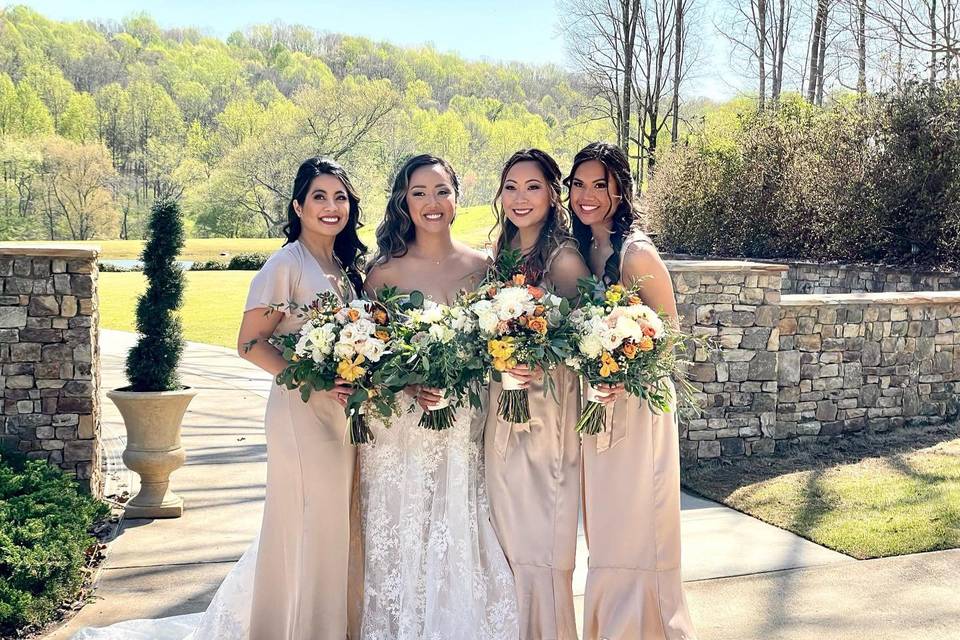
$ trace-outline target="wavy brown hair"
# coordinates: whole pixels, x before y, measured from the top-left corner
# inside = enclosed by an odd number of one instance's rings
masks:
[[[616,183],[620,194],[620,199],[612,214],[610,239],[614,251],[605,264],[602,280],[609,285],[620,281],[620,258],[624,241],[636,224],[637,220],[636,206],[633,201],[633,181],[628,160],[622,149],[615,145],[603,142],[592,142],[579,151],[574,158],[569,175],[562,182],[567,188],[567,202],[569,206],[571,184],[578,167],[585,162],[596,160],[604,166],[607,180],[607,191],[612,204],[616,199],[610,189],[611,180]],[[591,228],[583,224],[574,213],[572,217],[572,231],[586,264],[590,264],[589,255],[593,234]]]
[[[410,158],[402,165],[395,176],[384,216],[376,230],[377,251],[368,268],[386,263],[389,259],[404,256],[407,252],[409,243],[415,239],[415,228],[406,201],[407,192],[412,174],[418,169],[425,166],[440,165],[449,176],[456,198],[459,199],[460,186],[457,174],[446,160],[429,154],[422,154]]]
[[[492,206],[498,222],[490,234],[499,229],[494,248],[495,261],[504,250],[509,248],[518,232],[518,227],[510,221],[503,209],[501,199],[507,175],[512,167],[521,162],[534,162],[540,170],[551,192],[551,202],[536,242],[532,250],[523,256],[523,266],[525,275],[535,283],[543,279],[550,255],[565,242],[573,239],[570,230],[570,215],[562,200],[561,173],[559,166],[551,156],[540,149],[531,148],[518,151],[508,159],[502,170],[498,189]]]

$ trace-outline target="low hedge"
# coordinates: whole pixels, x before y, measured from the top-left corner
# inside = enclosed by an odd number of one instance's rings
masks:
[[[44,461],[23,459],[0,452],[0,638],[43,625],[55,618],[61,605],[73,601],[79,594],[86,576],[87,552],[96,541],[89,533],[93,525],[109,513],[108,507],[82,492],[76,481]]]

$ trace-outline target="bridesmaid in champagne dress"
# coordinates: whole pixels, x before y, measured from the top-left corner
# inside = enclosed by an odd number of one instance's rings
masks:
[[[497,415],[497,402],[502,386],[491,381],[489,410],[485,432],[485,462],[492,521],[514,575],[519,607],[521,640],[577,640],[572,581],[576,552],[580,483],[580,440],[573,427],[580,409],[580,388],[577,375],[563,365],[552,372],[553,394],[546,392],[541,370],[533,374],[524,366],[509,372],[527,384],[531,421],[526,424],[512,424]],[[590,275],[569,231],[569,216],[561,201],[561,172],[554,159],[536,148],[516,152],[505,164],[496,198],[499,234],[494,254],[510,249],[521,250],[528,282],[569,299],[577,297],[577,281]]]
[[[680,564],[680,487],[678,430],[674,412],[655,415],[645,401],[627,394],[620,385],[606,388],[607,426],[603,432],[583,438],[585,528],[589,550],[589,564],[584,604],[583,639],[690,640],[696,638],[682,588]],[[633,188],[628,160],[619,148],[605,143],[593,143],[578,152],[567,180],[574,234],[592,272],[609,284],[619,282],[629,287],[643,276],[641,296],[646,305],[665,313],[677,324],[677,313],[671,278],[650,239],[631,230],[635,217],[632,201]]]
[[[344,439],[346,425],[343,404],[351,389],[343,383],[328,392],[314,392],[305,404],[298,391],[272,385],[265,415],[268,456],[266,498],[253,586],[250,632],[251,640],[342,640],[347,637],[352,605],[359,607],[359,594],[349,597],[349,559],[352,538],[360,538],[351,521],[356,452]],[[271,311],[270,305],[292,301],[300,305],[312,301],[319,292],[332,291],[346,304],[360,292],[361,282],[357,265],[365,250],[357,235],[359,200],[343,169],[334,163],[314,158],[305,162],[298,172],[285,230],[289,242],[269,259],[251,283],[239,339],[242,356],[275,375],[286,366],[278,351],[265,341],[271,335],[295,332],[305,320],[287,311]],[[249,348],[242,346],[250,340],[256,340]]]
[[[351,389],[343,383],[326,392],[314,392],[305,404],[298,391],[272,384],[265,417],[268,456],[266,497],[260,533],[229,573],[204,612],[156,619],[123,621],[105,628],[81,630],[72,640],[339,640],[358,637],[362,576],[352,568],[361,559],[354,492],[356,452],[344,442],[346,423],[343,407]],[[299,167],[288,212],[287,243],[267,261],[251,283],[238,339],[239,355],[276,376],[285,366],[285,361],[268,340],[271,336],[294,332],[304,323],[296,314],[273,308],[292,301],[300,305],[312,301],[319,292],[332,291],[344,302],[352,301],[362,287],[358,266],[366,249],[357,236],[360,202],[342,166],[326,159],[310,158]]]

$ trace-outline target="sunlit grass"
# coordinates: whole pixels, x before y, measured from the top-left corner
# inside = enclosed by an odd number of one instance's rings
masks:
[[[742,461],[733,465],[691,471],[685,474],[684,484],[695,491],[769,523],[794,532],[817,543],[860,559],[890,556],[960,547],[960,437],[925,448],[870,457],[844,464],[813,465],[811,469],[776,474],[777,461],[758,459]],[[765,466],[762,475],[771,477],[758,481],[747,479],[759,468]]]

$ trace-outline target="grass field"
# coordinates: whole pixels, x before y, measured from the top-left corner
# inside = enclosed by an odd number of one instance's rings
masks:
[[[185,273],[187,285],[181,315],[186,340],[218,345],[234,348],[249,284],[256,272],[250,271],[189,271]],[[103,328],[131,331],[135,331],[135,312],[136,298],[145,289],[145,280],[141,272],[100,273],[99,289],[101,324]]]
[[[703,467],[684,472],[684,485],[700,494],[830,548],[860,559],[890,556],[960,547],[960,424],[922,431],[918,429],[833,443],[789,452],[779,458],[752,458],[714,467]]]
[[[195,238],[186,240],[186,245],[180,255],[180,259],[190,261],[222,260],[221,252],[231,255],[242,253],[262,253],[269,254],[280,248],[284,239],[272,238]],[[494,222],[493,214],[489,205],[459,208],[453,229],[455,237],[471,246],[482,247],[488,242],[488,234]],[[101,258],[107,260],[138,259],[144,242],[140,240],[90,240],[79,244],[92,244],[101,246],[102,250]],[[372,252],[375,247],[375,224],[371,224],[361,229],[361,237]],[[59,241],[55,243],[44,242],[39,244],[63,244]]]

